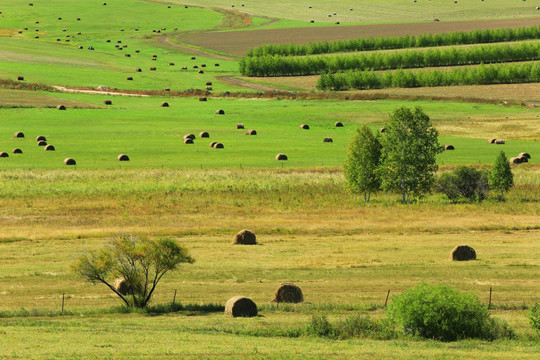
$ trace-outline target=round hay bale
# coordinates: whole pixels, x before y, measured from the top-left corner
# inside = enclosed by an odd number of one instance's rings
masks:
[[[183,143],[186,144],[194,144],[193,140],[189,138],[187,138],[183,140]]]
[[[233,242],[233,244],[244,245],[256,245],[256,236],[253,232],[249,231],[251,230],[243,229],[235,235]]]
[[[23,138],[25,137],[23,132],[16,132],[14,135],[15,138]]]
[[[250,299],[246,297],[240,296],[236,296],[231,298],[226,302],[225,309],[225,314],[234,317],[252,317],[257,316],[258,312],[256,304]]]
[[[384,127],[383,126],[380,130],[380,133],[382,133],[386,132],[386,128]]]
[[[509,160],[510,164],[518,164],[522,163],[521,159],[518,157],[511,157]]]
[[[74,159],[70,158],[66,158],[65,160],[64,158],[63,164],[66,165],[76,165],[76,161]]]
[[[131,55],[127,53],[126,52],[125,57],[131,57]]]
[[[211,86],[214,84],[212,82],[208,81],[204,84],[207,86]]]
[[[225,114],[224,110],[220,109],[218,111],[217,109],[215,113],[220,115],[224,115]]]
[[[119,154],[117,158],[118,161],[128,161],[130,160],[128,156],[125,154]]]
[[[202,66],[203,68],[206,67],[206,64],[201,64],[201,68]]]
[[[192,55],[191,60],[196,60],[196,58],[197,57],[193,56]]]
[[[523,152],[521,153],[519,153],[518,157],[526,157],[528,159],[532,158],[531,157],[529,153]]]
[[[495,144],[495,143],[497,139],[493,138],[489,139],[488,138],[488,143],[491,144]]]
[[[24,76],[18,76],[17,79],[19,81],[24,81]]]
[[[36,137],[36,141],[46,141],[46,137],[41,135]]]
[[[224,147],[225,146],[221,143],[218,142],[214,144],[213,148],[218,149],[223,149]]]
[[[209,91],[213,89],[212,86],[206,86],[206,90],[210,90]]]
[[[47,146],[47,142],[42,140],[43,141],[38,141],[37,144],[37,146]]]
[[[115,290],[119,293],[125,296],[126,295],[129,293],[129,288],[126,281],[123,277],[119,277],[121,278],[117,278],[114,283]]]
[[[283,283],[276,291],[272,302],[281,303],[300,303],[304,301],[302,290],[296,285],[292,283]]]
[[[198,73],[200,74],[204,74],[204,71],[203,70],[199,70]]]
[[[449,144],[447,144],[444,146],[444,150],[455,150],[453,145]]]
[[[181,70],[182,69],[183,70],[187,70],[188,69],[187,66],[182,66]]]
[[[53,145],[49,144],[44,147],[44,151],[55,151],[55,147]]]
[[[187,134],[183,136],[183,139],[189,139],[194,140],[196,138],[194,134]]]
[[[104,104],[107,105],[112,105],[112,101],[110,100],[104,100]]]
[[[207,98],[205,97],[201,97],[200,96],[199,101],[204,102],[208,101],[207,100]]]
[[[9,157],[9,154],[6,152],[0,152],[0,158],[5,158]]]
[[[163,91],[166,92],[170,92],[170,88],[164,88]]]
[[[156,67],[150,67],[150,71],[156,71]]]
[[[133,77],[127,77],[128,82],[129,81],[133,81]]]
[[[250,129],[246,131],[246,135],[257,135],[257,134],[256,130]]]
[[[205,131],[199,133],[199,138],[209,138],[209,133]]]
[[[343,127],[343,123],[339,121],[335,122],[335,127]]]
[[[193,65],[193,69],[198,69],[198,65]]]
[[[288,159],[288,158],[285,154],[281,153],[280,153],[276,155],[275,159],[279,161],[289,160]]]
[[[503,139],[497,139],[495,142],[495,144],[505,144],[505,140]]]
[[[236,129],[244,129],[244,124],[240,123],[236,124]]]
[[[12,153],[15,154],[22,154],[23,152],[21,149],[17,148],[16,148],[12,150]]]
[[[475,250],[471,247],[467,245],[460,245],[458,246],[457,246],[452,250],[450,260],[455,261],[463,261],[476,260],[476,254]]]
[[[215,63],[214,65],[215,67],[219,67],[221,65],[219,63]]]
[[[170,62],[169,64],[170,66],[174,66],[176,64],[174,62]]]
[[[214,141],[210,143],[209,146],[209,147],[213,148],[215,144],[216,144],[218,143]]]
[[[142,72],[142,69],[140,68],[136,68],[136,70],[134,71],[138,72]]]
[[[169,107],[169,106],[168,102],[163,102],[161,105],[161,107]]]
[[[330,143],[334,142],[333,141],[333,139],[329,137],[325,137],[323,140],[323,142]]]
[[[306,130],[310,129],[309,125],[305,124],[301,124],[300,127],[300,129],[304,129]]]
[[[528,163],[528,158],[524,156],[519,157],[518,155],[518,159],[522,162],[520,163]]]
[[[66,107],[63,105],[58,105],[57,108],[59,110],[66,110]]]
[[[78,49],[83,49],[83,46],[78,46]]]

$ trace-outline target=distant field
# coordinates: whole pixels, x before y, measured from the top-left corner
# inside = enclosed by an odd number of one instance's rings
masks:
[[[456,3],[450,0],[436,0],[432,1],[422,0],[415,2],[411,1],[393,0],[380,1],[376,0],[339,0],[335,1],[319,0],[277,0],[269,1],[247,0],[239,2],[220,0],[168,0],[175,3],[240,10],[253,15],[284,19],[279,22],[270,26],[293,27],[294,23],[316,20],[316,24],[332,24],[338,21],[342,23],[370,23],[414,21],[433,21],[436,17],[443,21],[456,20],[469,20],[503,18],[520,18],[540,15],[535,8],[536,2],[518,0],[460,1]]]
[[[299,44],[317,41],[330,41],[383,36],[416,35],[424,33],[442,33],[460,31],[468,31],[477,29],[510,28],[538,25],[540,24],[540,17],[534,18],[490,20],[445,22],[405,23],[348,26],[336,25],[332,27],[318,27],[314,23],[312,27],[289,29],[258,29],[250,31],[244,31],[209,33],[194,33],[181,36],[178,40],[182,42],[224,53],[240,56],[244,56],[248,49],[268,43],[276,43],[283,44],[294,43]],[[410,18],[405,18],[410,22]]]

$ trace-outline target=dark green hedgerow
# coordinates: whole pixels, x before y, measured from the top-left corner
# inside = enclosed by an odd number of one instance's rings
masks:
[[[290,56],[300,56],[329,53],[363,51],[409,48],[414,48],[485,43],[506,42],[535,39],[540,38],[540,26],[532,26],[530,27],[523,27],[516,29],[497,29],[477,30],[469,32],[457,32],[438,34],[407,35],[394,37],[388,37],[362,38],[347,40],[342,40],[333,42],[323,41],[304,44],[268,44],[248,50],[247,57],[254,57],[271,55]]]
[[[371,89],[451,86],[523,83],[540,82],[540,63],[525,63],[523,64],[511,64],[483,65],[476,67],[457,68],[450,70],[424,70],[420,71],[402,70],[381,72],[363,71],[351,71],[339,74],[322,74],[317,83],[317,88],[323,90],[341,90],[354,89],[358,90]]]
[[[362,71],[367,70],[381,70],[430,67],[473,65],[483,63],[496,63],[528,61],[540,59],[540,43],[523,43],[516,45],[498,45],[478,46],[466,48],[452,48],[421,50],[411,50],[395,52],[378,52],[367,54],[320,56],[314,57],[297,57],[267,56],[247,58],[242,59],[240,63],[240,71],[243,75],[252,76],[293,76],[314,75],[324,73],[336,73],[341,71],[352,70]]]

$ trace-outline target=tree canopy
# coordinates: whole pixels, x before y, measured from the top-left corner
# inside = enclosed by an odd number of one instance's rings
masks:
[[[189,254],[186,248],[178,244],[175,240],[168,238],[148,239],[130,235],[121,234],[111,239],[105,248],[83,254],[72,266],[72,270],[88,281],[94,283],[99,282],[104,284],[123,300],[126,306],[131,307],[144,308],[150,301],[158,283],[167,272],[175,270],[183,263],[193,263],[194,259]],[[113,285],[114,279],[119,277],[124,278],[128,291],[123,293]]]

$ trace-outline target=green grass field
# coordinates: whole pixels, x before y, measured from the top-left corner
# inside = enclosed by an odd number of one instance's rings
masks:
[[[521,91],[514,92],[511,105],[498,103],[416,100],[353,101],[313,92],[303,96],[262,94],[220,78],[238,76],[238,59],[220,60],[211,50],[183,48],[182,35],[199,32],[304,26],[313,16],[322,27],[338,20],[347,24],[427,21],[534,17],[537,13],[531,1],[396,1],[331,2],[322,0],[227,3],[220,1],[118,1],[35,0],[32,7],[22,1],[2,0],[0,10],[0,151],[10,154],[0,164],[0,359],[127,359],[184,358],[261,359],[342,358],[399,359],[537,359],[540,353],[540,335],[531,328],[526,312],[538,299],[540,188],[540,141],[539,108],[519,105]],[[366,124],[378,131],[396,107],[420,105],[440,132],[440,144],[452,144],[457,149],[439,154],[440,173],[464,164],[488,169],[502,149],[509,157],[523,151],[532,154],[531,163],[513,167],[515,186],[500,203],[493,194],[481,203],[452,203],[439,194],[429,194],[418,203],[403,206],[395,193],[377,193],[369,204],[347,191],[342,169],[349,141],[357,127]],[[396,295],[424,280],[447,283],[461,291],[473,291],[485,305],[493,288],[491,316],[506,321],[516,334],[515,339],[467,340],[447,343],[401,335],[383,338],[372,336],[333,340],[304,332],[314,315],[325,315],[333,323],[360,314],[384,320],[386,294]],[[69,267],[86,250],[98,249],[119,232],[153,237],[170,236],[186,246],[197,261],[165,276],[157,290],[149,311],[127,311],[106,287],[83,282]],[[260,315],[252,319],[230,318],[223,314],[223,304],[234,295],[247,295],[257,303]],[[305,303],[279,306],[270,302],[278,285],[291,281],[303,288]],[[42,90],[50,87],[95,88],[101,85],[136,92],[146,96],[120,96]],[[449,262],[451,248],[464,242],[476,248],[478,261]],[[245,227],[256,232],[259,246],[232,246],[233,235]],[[187,146],[181,142],[184,134],[208,131],[211,136]],[[206,103],[189,94],[190,89],[205,89],[208,80],[214,84]],[[35,137],[42,134],[57,150],[49,153],[36,145]],[[487,138],[504,138],[505,145],[489,145]],[[75,168],[61,164],[67,156],[77,160]],[[209,148],[210,141],[223,142],[224,149]],[[286,153],[289,161],[275,161],[276,153]],[[130,162],[117,162],[120,152],[130,156]],[[256,136],[244,135],[247,129],[256,129]],[[22,84],[12,83],[19,75],[25,78]],[[23,149],[23,154],[11,154],[13,148]],[[300,124],[309,124],[310,130],[300,130]],[[26,138],[12,137],[21,130]],[[170,305],[177,290],[176,307]],[[67,111],[55,109],[62,103]],[[234,128],[243,122],[245,130]],[[329,136],[334,143],[322,143]]]

